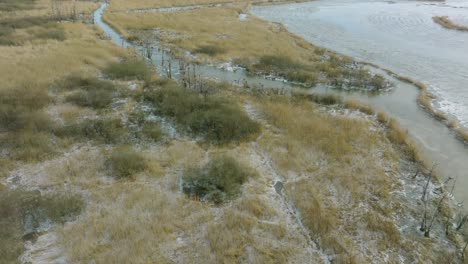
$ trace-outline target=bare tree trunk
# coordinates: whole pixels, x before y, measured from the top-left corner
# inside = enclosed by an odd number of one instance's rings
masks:
[[[424,209],[423,218],[421,223],[420,230],[422,232],[427,232],[427,199],[428,201],[427,192],[428,188],[431,180],[433,176],[433,171],[435,167],[435,164],[433,164],[430,171],[425,184],[423,188],[423,193],[421,199],[424,205]]]
[[[433,225],[434,221],[438,214],[439,214],[441,205],[443,201],[447,195],[446,193],[439,201],[432,218],[429,225],[426,228],[424,235],[426,237],[430,237],[430,232]]]

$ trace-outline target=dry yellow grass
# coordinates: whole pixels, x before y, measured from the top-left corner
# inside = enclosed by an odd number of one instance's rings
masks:
[[[377,124],[360,117],[351,118],[340,114],[333,116],[319,111],[314,104],[301,100],[290,102],[280,99],[262,100],[256,104],[270,124],[279,129],[277,133],[265,132],[259,142],[260,146],[272,159],[278,170],[286,179],[285,189],[301,212],[303,221],[309,230],[312,237],[320,241],[319,245],[325,250],[330,250],[335,253],[335,261],[342,263],[365,263],[382,257],[381,253],[386,251],[391,261],[397,261],[400,254],[413,257],[415,248],[424,253],[421,262],[434,258],[426,255],[432,249],[421,240],[403,236],[398,229],[393,219],[393,214],[401,208],[400,201],[394,198],[392,192],[400,188],[400,183],[385,172],[389,170],[399,173],[400,166],[398,161],[402,153],[386,137],[393,137]],[[366,253],[361,251],[361,238],[365,241],[379,241],[372,246],[368,244]],[[398,137],[402,137],[402,144],[406,144],[407,137],[406,133],[396,131]],[[351,102],[352,107],[362,110],[363,107]],[[389,131],[397,130],[393,125],[389,125]],[[378,119],[386,119],[381,114]],[[418,244],[412,245],[416,240]]]
[[[97,69],[104,67],[108,63],[116,60],[118,56],[122,56],[126,53],[118,47],[110,46],[108,41],[101,41],[97,39],[95,30],[91,27],[83,24],[73,23],[64,23],[67,38],[64,42],[52,41],[48,41],[42,44],[32,44],[16,47],[0,46],[0,87],[13,87],[20,84],[30,82],[46,85],[67,75],[73,72],[82,71],[91,71],[96,72]]]
[[[111,144],[77,143],[70,139],[66,153],[58,153],[56,158],[32,164],[20,164],[15,172],[19,177],[19,185],[47,190],[71,190],[82,194],[86,199],[86,210],[77,220],[51,230],[59,235],[59,247],[69,262],[124,263],[305,263],[320,263],[321,259],[316,252],[310,252],[310,243],[282,199],[272,187],[276,180],[273,176],[276,172],[285,178],[286,194],[301,212],[301,218],[311,235],[327,253],[334,252],[336,262],[370,262],[370,255],[361,251],[363,241],[380,241],[369,245],[373,253],[378,249],[389,254],[390,261],[398,261],[396,252],[411,248],[392,221],[392,215],[399,207],[398,201],[392,199],[392,193],[400,184],[384,173],[387,169],[397,171],[399,154],[383,130],[364,117],[332,116],[306,100],[291,98],[264,99],[240,94],[234,89],[226,89],[218,93],[240,103],[247,101],[261,114],[265,132],[254,142],[225,146],[199,144],[192,138],[174,138],[165,143],[132,145],[145,161],[146,167],[128,179],[115,179],[105,163],[106,158],[116,146]],[[216,59],[255,57],[259,55],[281,53],[306,63],[317,58],[312,46],[284,31],[282,27],[251,18],[246,21],[238,21],[238,8],[207,9],[173,14],[145,14],[107,13],[108,17],[122,30],[151,28],[157,25],[190,37],[166,42],[191,50],[206,44],[219,45],[227,50]],[[75,72],[94,77],[105,65],[128,53],[103,40],[98,40],[99,31],[86,24],[64,23],[67,37],[63,42],[51,41],[35,42],[19,47],[0,47],[0,87],[15,87],[33,80],[44,93],[53,82]],[[212,158],[228,154],[258,171],[258,177],[252,177],[242,186],[239,196],[226,205],[217,207],[187,198],[180,190],[180,182],[184,169],[209,162]],[[54,105],[46,107],[46,112],[57,122],[72,122],[87,116],[122,118],[129,116],[139,103],[130,96],[120,105],[104,111],[99,111],[63,104],[64,92],[54,91],[49,94]],[[174,1],[139,1],[142,5],[183,3]],[[0,159],[0,167],[14,168],[14,161]],[[348,106],[369,113],[369,109],[349,101]],[[127,8],[131,2],[115,1]],[[217,29],[213,24],[213,19],[220,22]],[[40,139],[50,134],[40,133]],[[227,38],[222,37],[230,28]],[[121,81],[123,86],[132,84]]]
[[[246,20],[239,20],[239,15],[242,5],[236,7],[203,9],[187,11],[182,11],[175,13],[140,13],[106,12],[104,18],[118,30],[126,36],[130,36],[137,31],[157,28],[162,30],[161,37],[164,44],[172,47],[176,50],[180,48],[194,52],[199,48],[205,46],[217,46],[222,51],[214,55],[216,59],[226,61],[231,59],[258,58],[264,55],[274,55],[279,54],[288,57],[297,62],[308,63],[318,60],[318,55],[314,54],[315,48],[310,44],[286,31],[282,26],[266,22],[251,16]],[[203,59],[208,59],[207,55],[197,54]]]
[[[112,11],[123,11],[131,9],[146,9],[151,8],[170,7],[181,6],[200,5],[214,3],[220,3],[243,2],[248,2],[245,0],[159,0],[161,1],[143,0],[130,1],[122,0],[114,0],[111,2],[110,9]]]
[[[262,4],[271,4],[289,2],[300,2],[302,1],[274,0],[275,1],[267,0],[162,0],[158,1],[148,0],[137,0],[133,1],[119,0],[114,0],[111,2],[110,11],[124,11],[134,9],[145,9],[167,7],[172,7],[185,6],[210,4],[227,3]]]
[[[434,16],[432,18],[434,22],[448,29],[456,30],[461,31],[468,31],[468,26],[461,25],[457,24],[451,20],[450,19],[449,17],[445,16]]]
[[[89,1],[59,0],[61,1],[57,1],[56,10],[60,10],[61,14],[66,15],[70,15],[71,13],[76,11],[77,14],[83,14],[88,17],[94,10],[98,8],[99,4],[91,0]],[[16,18],[28,16],[47,16],[52,15],[53,0],[38,0],[35,5],[33,9],[29,9],[12,12],[0,11],[0,17],[5,18]]]

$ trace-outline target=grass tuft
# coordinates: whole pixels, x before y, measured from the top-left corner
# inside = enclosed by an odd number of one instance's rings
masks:
[[[79,122],[75,122],[70,124],[56,128],[54,132],[56,136],[63,138],[68,138],[83,139],[94,140],[102,143],[109,144],[122,143],[126,141],[128,136],[128,129],[122,124],[122,120],[119,118],[100,118],[96,119],[89,119],[83,120]]]
[[[153,73],[151,69],[148,66],[145,61],[141,60],[135,60],[129,59],[123,61],[109,64],[104,70],[104,72],[108,77],[118,79],[130,80],[135,79],[145,81],[149,81]]]
[[[208,163],[205,167],[201,168],[190,169],[185,172],[183,187],[183,191],[190,197],[194,197],[199,198],[204,201],[208,201],[217,204],[222,203],[229,199],[231,199],[238,194],[243,183],[249,179],[253,174],[250,168],[244,166],[231,157],[223,156],[214,159]]]
[[[226,51],[226,49],[222,47],[214,45],[203,45],[194,50],[194,53],[198,53],[205,54],[210,56],[214,56],[225,53]]]
[[[96,109],[100,109],[108,107],[112,102],[114,98],[117,89],[113,83],[109,81],[105,81],[94,78],[88,78],[77,76],[70,76],[62,83],[63,87],[68,90],[73,90],[74,92],[66,97],[66,101],[73,103],[80,106],[87,107],[91,107]]]
[[[446,16],[434,16],[432,18],[434,22],[448,29],[463,31],[468,31],[468,26],[460,25],[459,25],[455,23]]]
[[[117,178],[117,179],[130,178],[134,177],[138,172],[144,171],[147,167],[144,157],[140,153],[135,152],[132,148],[125,146],[113,149],[112,152],[106,162],[107,166],[112,172],[113,176]]]

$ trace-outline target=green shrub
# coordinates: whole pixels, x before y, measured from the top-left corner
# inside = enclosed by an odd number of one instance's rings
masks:
[[[57,84],[62,89],[75,91],[73,93],[66,97],[66,101],[73,103],[80,106],[87,107],[91,107],[96,109],[100,109],[108,107],[112,102],[116,95],[117,88],[112,82],[108,81],[101,80],[97,78],[93,77],[89,78],[78,75],[72,75]]]
[[[202,96],[195,92],[178,87],[170,87],[172,88],[149,89],[144,93],[144,98],[154,104],[157,114],[172,118],[179,124],[188,131],[198,135],[203,135],[209,142],[220,144],[243,141],[259,131],[260,126],[249,118],[235,103],[212,96]]]
[[[8,135],[9,136],[6,143],[0,145],[9,149],[10,155],[14,160],[30,161],[39,161],[48,158],[55,153],[55,149],[50,134],[42,132],[32,132],[27,130]]]
[[[78,196],[60,193],[42,195],[37,191],[11,190],[0,190],[0,242],[0,255],[2,259],[2,263],[16,263],[19,257],[24,250],[24,244],[23,237],[27,237],[26,235],[34,234],[35,229],[42,223],[48,221],[52,221],[56,223],[63,223],[75,217],[81,213],[84,203],[82,199]]]
[[[54,132],[56,136],[61,137],[66,137],[80,139],[84,138],[89,140],[93,140],[107,144],[121,143],[126,141],[126,136],[128,136],[128,130],[122,123],[121,118],[104,118],[102,119],[91,119],[83,120],[79,122],[68,124],[64,126],[56,128]]]
[[[104,90],[91,90],[87,91],[81,90],[77,91],[66,97],[66,101],[80,106],[87,107],[91,107],[96,109],[100,109],[108,107],[112,103],[113,99],[113,92]]]
[[[185,173],[183,180],[183,191],[190,197],[195,197],[218,204],[234,197],[238,194],[243,183],[249,179],[253,174],[252,170],[244,166],[231,157],[225,156],[214,159],[202,168],[189,169]]]
[[[141,60],[123,60],[125,61],[110,64],[104,69],[104,73],[111,78],[122,79],[128,80],[133,79],[148,81],[150,80],[153,73],[151,69],[148,66],[145,61]]]
[[[39,110],[43,108],[48,104],[50,100],[46,90],[32,85],[25,85],[20,87],[8,88],[0,90],[0,130],[17,130],[29,127],[36,127],[39,131],[43,126],[41,123],[45,121],[45,117]]]
[[[211,56],[216,56],[214,55],[222,54],[226,52],[226,49],[220,46],[212,45],[203,45],[194,50],[194,53],[198,53],[205,54]]]
[[[154,141],[158,141],[162,138],[164,134],[159,125],[160,124],[149,122],[148,122],[143,125],[143,127],[142,132],[145,137]]]
[[[106,162],[107,167],[112,171],[114,177],[119,179],[124,178],[132,178],[135,174],[145,170],[147,166],[143,156],[135,151],[129,147],[120,147],[112,150],[112,152]]]

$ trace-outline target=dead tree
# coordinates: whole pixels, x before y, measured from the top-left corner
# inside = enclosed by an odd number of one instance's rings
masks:
[[[429,225],[426,226],[424,234],[425,237],[430,237],[430,232],[432,227],[434,223],[435,218],[437,217],[440,212],[440,210],[443,200],[446,198],[447,194],[446,194],[442,196],[442,197],[439,201],[433,215],[429,224]]]
[[[420,230],[421,232],[425,232],[427,228],[427,201],[428,203],[427,191],[431,180],[433,176],[433,169],[435,165],[433,165],[431,169],[427,178],[427,180],[423,188],[423,193],[421,199],[423,203],[424,209],[423,214],[423,218],[421,223]]]

